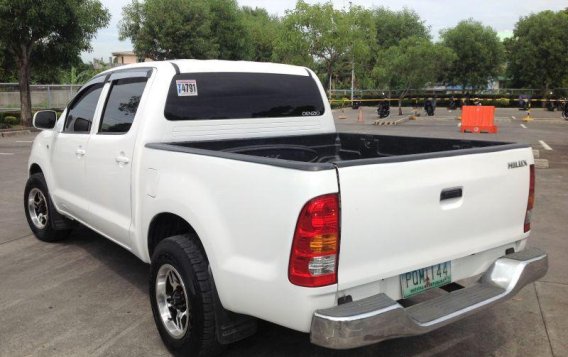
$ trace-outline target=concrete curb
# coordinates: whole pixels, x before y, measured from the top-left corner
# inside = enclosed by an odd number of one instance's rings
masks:
[[[0,131],[0,137],[11,137],[16,136],[29,134],[33,132],[37,132],[37,130],[31,129],[24,129],[22,130],[4,131]]]
[[[535,159],[535,167],[538,169],[545,169],[549,168],[549,161],[546,159]]]
[[[398,125],[404,122],[409,120],[409,118],[408,117],[405,117],[401,118],[392,120],[380,119],[375,120],[372,124],[381,126],[382,125]]]

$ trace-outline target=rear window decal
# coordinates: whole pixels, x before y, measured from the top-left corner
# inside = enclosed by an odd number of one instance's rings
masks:
[[[197,96],[198,94],[196,80],[176,80],[177,91],[177,95],[180,96]]]

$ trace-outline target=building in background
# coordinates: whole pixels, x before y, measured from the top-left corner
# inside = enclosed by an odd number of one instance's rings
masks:
[[[140,61],[136,55],[133,51],[120,51],[118,52],[112,52],[112,60],[111,62],[112,66],[117,66],[136,63],[141,62],[148,62],[152,61],[151,59],[147,58],[144,59],[144,61]]]

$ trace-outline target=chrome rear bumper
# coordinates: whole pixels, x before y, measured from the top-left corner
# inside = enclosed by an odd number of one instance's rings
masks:
[[[311,342],[320,346],[336,349],[348,349],[375,343],[392,338],[422,334],[433,330],[512,297],[524,286],[544,276],[548,269],[548,259],[545,253],[535,248],[528,248],[523,251],[503,256],[495,261],[475,285],[452,292],[438,298],[405,308],[384,294],[379,294],[365,299],[344,304],[329,309],[317,310],[314,314],[311,327]]]

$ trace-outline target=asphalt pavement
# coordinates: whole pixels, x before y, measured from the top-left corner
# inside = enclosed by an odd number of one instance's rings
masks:
[[[85,228],[77,229],[67,241],[49,245],[35,239],[27,226],[23,210],[23,190],[27,176],[26,164],[34,134],[0,139],[0,356],[168,356],[168,352],[163,346],[154,325],[148,298],[148,266],[126,251]],[[270,323],[260,322],[258,334],[228,347],[226,356],[521,356],[568,356],[568,219],[568,122],[560,119],[558,114],[533,109],[534,121],[524,122],[520,120],[526,113],[510,109],[498,110],[496,122],[499,128],[498,134],[460,134],[455,116],[460,113],[439,109],[435,117],[423,117],[394,126],[375,126],[370,124],[377,118],[373,108],[363,108],[365,124],[357,124],[357,111],[344,109],[346,119],[336,121],[338,130],[344,131],[416,136],[468,138],[528,143],[540,151],[540,157],[549,160],[550,168],[537,170],[537,194],[530,244],[549,252],[550,272],[540,281],[525,288],[513,299],[426,335],[392,340],[375,345],[350,351],[332,351],[310,345],[309,336]],[[545,150],[543,142],[552,150]]]

